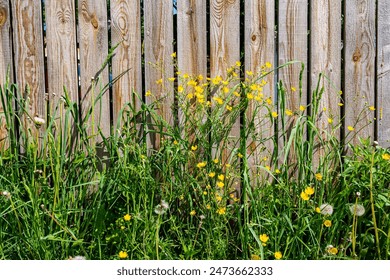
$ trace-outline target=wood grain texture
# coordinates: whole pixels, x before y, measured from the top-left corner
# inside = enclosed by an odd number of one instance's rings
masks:
[[[44,68],[43,40],[41,6],[41,1],[28,1],[16,0],[12,2],[13,35],[15,62],[15,67],[16,75],[15,80],[18,85],[19,92],[23,97],[27,99],[27,108],[28,112],[32,118],[36,116],[46,119],[45,81]],[[30,119],[25,114],[22,120],[22,124],[25,134],[30,129],[33,137],[37,137],[43,130],[38,130]]]
[[[177,6],[178,11],[177,16],[177,61],[179,71],[183,74],[187,74],[191,76],[203,75],[203,77],[207,77],[207,33],[206,20],[207,4],[205,0],[198,1],[192,0],[186,0],[184,1],[178,1]],[[195,126],[188,123],[190,120],[184,116],[184,115],[179,105],[178,112],[179,125],[186,128],[182,130],[182,137],[192,143],[196,140],[195,134],[196,136]],[[179,78],[178,83],[182,84],[183,80]],[[206,122],[206,116],[202,119]],[[179,96],[177,100],[182,100]],[[183,84],[184,88],[187,85]],[[192,117],[189,118],[193,121]]]
[[[178,67],[181,72],[191,75],[197,75],[202,74],[205,78],[207,75],[207,52],[206,19],[206,1],[204,0],[197,1],[193,0],[186,0],[184,1],[178,1],[177,5],[178,11],[177,37],[178,51]]]
[[[144,0],[144,7],[145,25],[144,33],[145,55],[145,91],[151,90],[151,95],[145,98],[148,104],[158,99],[162,100],[158,108],[158,112],[169,124],[173,125],[174,118],[173,109],[174,100],[173,83],[167,80],[174,75],[171,55],[173,52],[173,10],[172,1],[168,0],[155,1],[149,0]],[[150,134],[148,141],[150,146],[156,149],[160,146],[160,140],[158,135]],[[162,78],[162,84],[155,83]]]
[[[345,90],[344,94],[345,106],[345,133],[348,141],[352,140],[352,143],[357,144],[359,143],[358,137],[366,138],[370,136],[373,141],[374,133],[374,112],[368,110],[368,106],[375,106],[375,21],[375,2],[367,0],[346,0],[345,31]],[[346,128],[352,125],[355,129],[352,133]]]
[[[390,70],[390,2],[386,0],[378,0],[378,15],[377,48],[377,103],[377,121],[378,141],[381,146],[388,148],[390,147]]]
[[[10,81],[13,82],[12,48],[12,44],[11,21],[10,12],[9,1],[4,0],[0,0],[0,39],[1,37],[0,46],[0,86],[4,89],[3,85],[5,84],[7,76],[8,70],[10,70],[9,75]],[[6,122],[4,117],[4,113],[1,100],[0,103],[0,149],[6,148],[8,147],[7,140]]]
[[[307,18],[308,8],[308,0],[279,0],[279,12],[278,21],[279,32],[278,37],[279,59],[278,64],[281,65],[290,61],[296,60],[302,62],[307,68],[308,50],[308,22]],[[295,63],[283,68],[278,71],[278,79],[282,81],[286,91],[285,108],[298,113],[300,105],[307,106],[307,77],[305,72],[302,79],[302,94],[300,97],[299,88],[299,74],[302,68],[300,63]],[[296,163],[296,154],[295,147],[292,145],[288,156],[284,154],[280,153],[279,158],[281,163],[287,159],[287,164]],[[297,118],[296,114],[293,116],[286,116],[286,138],[288,141],[292,129],[295,125]],[[279,139],[279,150],[284,149],[286,143]],[[295,175],[295,171],[293,167],[291,175]],[[280,117],[283,112],[279,112]]]
[[[320,83],[320,88],[324,86],[324,92],[318,106],[318,119],[316,125],[322,131],[321,138],[326,141],[329,134],[340,140],[340,129],[335,130],[331,128],[341,122],[340,109],[338,105],[340,101],[339,91],[341,88],[341,48],[342,44],[341,37],[341,16],[342,10],[341,1],[321,0],[312,2],[310,14],[311,18],[311,24],[310,28],[311,32],[311,38],[310,77],[311,94],[310,99],[313,103],[313,93],[317,86],[320,72],[329,78],[330,82],[326,79],[322,79]],[[314,170],[319,166],[321,157],[328,153],[319,143],[316,138],[316,148],[313,160]],[[328,124],[328,118],[333,119],[333,124]]]
[[[240,1],[236,0],[223,1],[221,0],[211,0],[210,4],[210,73],[211,77],[221,76],[222,78],[226,78],[226,69],[236,64],[234,63],[240,60],[240,25],[239,21],[240,13]],[[238,138],[240,134],[240,126],[239,122],[236,122],[233,127],[231,132],[232,142],[235,142]],[[222,152],[222,160],[225,161],[229,156],[231,152],[229,148]]]
[[[115,51],[115,55],[112,60],[112,73],[114,78],[127,71],[129,71],[117,81],[113,87],[113,108],[114,126],[118,118],[119,112],[125,104],[131,102],[134,107],[139,111],[141,101],[132,93],[135,92],[142,97],[142,92],[141,43],[141,30],[140,1],[136,0],[115,0],[110,2],[111,16],[111,35],[112,45],[114,46],[120,43]]]
[[[0,36],[1,40],[0,45],[0,85],[2,85],[5,81],[8,69],[10,69],[10,74],[13,75],[12,54],[12,44],[11,21],[11,17],[10,12],[9,1],[4,0],[0,0]],[[10,76],[10,81],[14,80],[12,76]]]
[[[245,70],[257,73],[261,73],[261,67],[267,62],[274,64],[275,56],[275,17],[274,0],[251,0],[245,2]],[[251,170],[251,181],[255,184],[268,174],[267,172],[261,172],[257,166],[262,165],[272,165],[269,163],[274,147],[273,142],[271,138],[274,133],[274,127],[267,117],[268,111],[264,108],[254,116],[255,112],[255,107],[257,103],[253,100],[249,105],[246,117],[250,120],[254,117],[255,129],[254,134],[256,137],[248,139],[247,144],[247,152],[248,160]],[[273,73],[263,78],[267,83],[263,88],[263,93],[265,98],[269,97],[274,98],[274,75]],[[266,157],[266,161],[262,160]]]
[[[65,87],[72,102],[78,102],[78,78],[77,67],[76,44],[76,29],[75,6],[74,1],[70,0],[62,0],[58,1],[50,0],[45,0],[46,22],[46,37],[47,59],[48,94],[50,102],[50,110],[54,113],[54,107],[58,105],[59,99],[64,93],[64,87]],[[65,115],[58,115],[59,118]]]
[[[278,20],[279,32],[278,38],[279,56],[279,66],[293,60],[297,60],[303,62],[307,68],[308,38],[308,23],[307,19],[308,7],[308,0],[279,0],[279,16]],[[298,110],[300,105],[304,105],[307,104],[307,79],[306,75],[303,76],[302,87],[303,91],[302,100],[299,100],[298,87],[299,89],[299,73],[301,69],[301,64],[294,64],[294,65],[283,68],[279,71],[279,80],[282,80],[288,92],[287,108],[293,111]],[[292,92],[291,87],[296,88],[297,92]]]
[[[81,95],[81,102],[82,116],[84,117],[89,109],[92,105],[92,101],[96,99],[103,86],[108,83],[108,71],[107,66],[103,71],[99,72],[108,54],[107,10],[106,4],[106,0],[83,0],[78,2],[79,34],[80,69]],[[94,113],[88,121],[88,131],[90,136],[98,134],[98,128],[99,126],[104,135],[109,135],[110,131],[110,123],[109,94],[106,92],[94,107]],[[102,138],[97,136],[97,142]],[[95,79],[92,81],[93,76]]]

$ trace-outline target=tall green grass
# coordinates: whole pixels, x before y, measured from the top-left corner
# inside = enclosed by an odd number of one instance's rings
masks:
[[[53,104],[44,124],[35,123],[40,133],[38,137],[27,130],[18,130],[25,118],[34,124],[34,116],[28,115],[28,94],[24,99],[16,85],[5,82],[0,89],[1,100],[8,134],[0,153],[0,258],[5,259],[66,259],[79,255],[92,259],[305,259],[389,259],[390,238],[389,206],[390,160],[389,151],[373,144],[371,139],[362,140],[360,146],[349,145],[350,154],[344,155],[344,140],[337,137],[343,119],[330,124],[325,130],[318,127],[319,119],[325,117],[320,102],[327,79],[320,75],[317,88],[312,92],[312,103],[300,109],[285,108],[290,91],[279,81],[277,102],[271,99],[273,93],[266,92],[264,79],[274,71],[267,64],[262,72],[245,80],[238,78],[244,74],[238,64],[227,70],[226,78],[178,75],[179,85],[175,90],[179,116],[173,126],[159,116],[156,109],[164,99],[155,99],[149,104],[143,103],[138,111],[130,102],[124,106],[113,126],[111,135],[103,135],[98,129],[91,134],[87,130],[92,118],[102,96],[110,85],[92,84],[96,98],[83,116],[77,103],[70,100],[66,90],[58,104]],[[251,164],[249,159],[270,141],[274,149],[263,151],[267,159]],[[161,137],[160,147],[156,150],[146,146],[152,135]],[[231,136],[236,123],[241,123],[240,135]],[[253,115],[246,114],[250,105],[255,110]],[[250,141],[256,142],[256,149],[247,146]],[[324,151],[319,157],[318,147]],[[142,100],[136,92],[133,97]],[[290,67],[293,62],[280,67]],[[261,120],[254,118],[261,113]]]

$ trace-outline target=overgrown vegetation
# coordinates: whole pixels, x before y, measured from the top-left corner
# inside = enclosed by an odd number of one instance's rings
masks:
[[[130,102],[123,108],[110,137],[97,131],[91,135],[87,133],[92,114],[107,86],[94,85],[96,92],[100,91],[94,104],[82,119],[78,105],[70,100],[66,92],[45,120],[28,114],[28,95],[23,100],[16,85],[3,84],[0,92],[8,134],[0,153],[0,259],[66,259],[79,255],[91,259],[366,259],[390,259],[389,187],[390,179],[390,153],[367,138],[358,146],[349,145],[349,152],[345,155],[338,134],[342,120],[333,118],[320,104],[323,84],[329,82],[322,75],[312,97],[313,104],[303,104],[295,110],[286,106],[288,94],[301,94],[301,89],[288,89],[279,81],[277,103],[266,89],[266,77],[273,71],[267,62],[258,74],[248,72],[246,81],[239,80],[241,68],[239,62],[227,70],[226,77],[193,77],[178,72],[179,85],[176,89],[179,115],[178,124],[172,125],[161,118],[156,109],[164,99],[155,99],[150,105],[144,104],[137,111]],[[14,130],[24,120],[38,128],[39,136],[28,130]],[[148,148],[149,139],[160,138],[160,147],[155,150]],[[329,125],[323,129],[318,126],[319,119],[325,117]],[[145,93],[152,99],[155,93],[149,91]],[[101,150],[105,151],[106,157],[99,156]],[[351,123],[350,134],[356,133]],[[291,62],[280,67],[290,67]]]

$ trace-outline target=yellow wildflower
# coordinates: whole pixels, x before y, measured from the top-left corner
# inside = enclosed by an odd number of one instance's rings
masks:
[[[219,188],[223,188],[225,184],[221,181],[219,181],[218,180],[217,185]]]
[[[215,177],[216,173],[215,175],[215,172],[211,172],[207,175],[211,178]]]
[[[178,141],[176,140],[174,140],[173,143],[174,145],[178,145]]]
[[[259,237],[260,241],[264,243],[265,243],[269,240],[269,236],[266,234],[261,234]]]
[[[197,165],[198,168],[202,168],[206,166],[207,164],[207,162],[205,161],[203,162],[199,162]]]
[[[254,97],[252,93],[248,93],[247,96],[248,99],[253,99]]]
[[[386,153],[382,155],[382,159],[386,160],[390,160],[390,154],[388,154]]]
[[[321,213],[321,211],[320,207],[316,207],[315,210],[316,213]]]
[[[286,115],[291,116],[293,115],[293,112],[291,110],[287,109],[286,108],[285,113]]]
[[[327,252],[328,250],[328,254],[329,253],[333,255],[337,255],[338,251],[339,250],[335,247],[330,247],[332,248],[328,248]]]
[[[315,176],[316,180],[321,181],[322,181],[323,177],[321,173],[316,173]]]
[[[176,52],[173,52],[171,55],[172,58],[176,58]]]
[[[338,106],[342,107],[344,104],[342,103],[338,103]]]
[[[253,76],[253,72],[251,71],[246,71],[246,74],[249,76]]]
[[[269,62],[266,62],[265,65],[266,68],[271,68],[272,66],[273,65]]]
[[[192,147],[191,145],[191,150],[194,151],[196,151],[198,147],[196,146],[198,145],[193,145]]]
[[[151,91],[149,90],[147,91],[146,91],[145,95],[146,97],[151,95]]]
[[[278,117],[278,113],[274,111],[271,113],[271,114],[273,118],[277,118]]]
[[[178,88],[178,92],[181,93],[182,93],[184,89],[183,86],[179,85]]]
[[[216,164],[219,162],[219,159],[217,158],[212,161]]]
[[[309,187],[306,188],[304,192],[308,195],[310,195],[314,194],[315,191],[314,188],[309,186]]]
[[[274,253],[275,260],[276,259],[278,260],[281,259],[283,255],[282,254],[280,251],[278,251]]]
[[[191,216],[195,216],[196,215],[196,211],[194,210],[193,209],[190,213]]]
[[[192,93],[190,93],[187,95],[187,99],[191,100],[194,96]]]
[[[331,227],[332,223],[330,220],[325,220],[323,224],[324,224],[325,227]]]
[[[120,251],[118,255],[120,259],[124,259],[128,257],[128,253],[124,251]]]
[[[266,101],[268,105],[272,105],[272,99],[271,98],[267,98]]]
[[[226,105],[226,109],[229,111],[232,111],[232,106]]]
[[[295,87],[291,87],[291,89],[294,93],[296,90],[296,88]]]
[[[253,255],[255,254],[251,255],[251,260],[260,260],[260,256],[258,255]]]
[[[222,181],[226,178],[225,177],[223,174],[219,174],[221,175],[218,175],[218,179],[221,181]]]
[[[241,66],[241,62],[240,61],[236,61],[235,64],[238,68],[239,67]]]
[[[241,95],[236,91],[234,91],[233,94],[238,97]]]
[[[226,207],[221,207],[217,209],[216,213],[220,215],[224,215],[226,212]]]
[[[196,85],[197,87],[197,82],[193,80],[189,80],[191,81],[188,81],[187,85],[195,87]]]
[[[275,172],[275,174],[280,174],[282,172],[278,169],[276,169]]]
[[[301,105],[300,104],[299,110],[303,112],[304,110],[305,112],[305,106]]]
[[[373,106],[371,106],[370,105],[369,110],[374,111],[377,109]]]
[[[160,79],[156,81],[156,84],[162,84],[163,80],[161,79]]]
[[[231,165],[227,163],[226,165],[225,163],[225,167],[229,168],[230,166],[231,168]]]
[[[349,126],[346,128],[350,131],[354,131],[354,127],[350,126]]]
[[[171,82],[175,81],[175,78],[173,77],[171,77],[167,79]]]
[[[219,105],[223,104],[223,100],[219,97],[213,97],[213,101],[214,99]]]
[[[242,158],[244,156],[240,153],[239,153],[236,155],[240,158]]]
[[[131,215],[129,214],[127,214],[122,218],[126,221],[130,221],[131,219]]]
[[[206,210],[207,208],[208,210],[212,208],[211,207],[210,204],[207,204],[206,206]]]
[[[333,123],[333,119],[332,118],[328,118],[328,123],[331,124]]]
[[[308,196],[305,192],[301,192],[300,197],[305,201],[309,200],[310,196],[309,198],[309,194]]]
[[[184,75],[183,73],[183,78],[185,79],[189,78],[189,75],[185,73]]]

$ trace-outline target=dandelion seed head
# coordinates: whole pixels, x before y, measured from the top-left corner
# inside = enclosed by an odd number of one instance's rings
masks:
[[[363,205],[359,204],[354,204],[350,206],[349,209],[353,216],[354,215],[359,216],[363,216],[365,212],[365,209]]]
[[[333,206],[327,203],[322,204],[319,208],[320,208],[320,213],[323,215],[332,215],[333,213]]]

